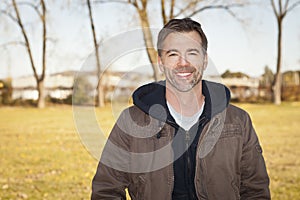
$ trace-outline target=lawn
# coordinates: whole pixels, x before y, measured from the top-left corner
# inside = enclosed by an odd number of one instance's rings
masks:
[[[77,133],[73,116],[72,107],[68,106],[57,106],[40,110],[33,108],[5,107],[0,108],[0,199],[89,199],[91,188],[91,180],[95,172],[98,161],[91,156],[82,144],[79,136]],[[300,136],[299,130],[300,112],[300,103],[285,103],[281,106],[276,106],[268,104],[238,104],[250,113],[264,150],[264,154],[271,180],[271,185],[272,199],[285,200],[289,200],[298,199],[300,195]],[[112,114],[111,107],[107,107],[96,110],[97,121],[101,124],[101,128],[106,132],[110,130],[115,119]]]

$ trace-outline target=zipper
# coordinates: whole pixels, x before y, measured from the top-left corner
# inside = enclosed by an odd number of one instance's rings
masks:
[[[185,133],[185,140],[187,155],[187,171],[188,177],[190,177],[191,171],[191,163],[190,152],[189,148],[190,144],[189,145],[191,138],[190,133],[191,132],[187,131]],[[172,192],[174,188],[174,167],[172,163],[171,185],[170,189],[171,187],[170,194],[172,198]],[[202,117],[202,118],[198,120],[198,121],[194,126],[197,124],[198,127],[201,123],[202,123],[201,127],[205,125],[207,120],[205,116]],[[178,124],[174,123],[173,121],[167,120],[166,123],[170,125],[174,128],[175,128],[174,131],[179,129],[179,128]],[[188,178],[188,184],[190,185],[193,181]],[[174,138],[175,133],[173,131],[172,138]],[[200,137],[202,139],[204,134],[201,134]],[[195,175],[196,173],[197,168],[195,165]],[[197,148],[196,152],[196,156],[197,156],[198,148]],[[200,140],[198,140],[199,142],[200,144]],[[203,132],[203,128],[202,131],[200,132]],[[199,145],[198,143],[197,147]],[[196,159],[197,161],[197,158]],[[196,195],[197,197],[197,194]]]
[[[189,146],[190,136],[190,132],[188,131],[187,130],[185,134],[186,148],[190,147]]]
[[[191,168],[190,152],[189,148],[190,144],[189,145],[190,141],[190,132],[188,131],[186,131],[185,136],[186,152],[187,150],[186,154],[187,152],[187,168],[188,182],[189,186],[191,182],[191,180],[190,182]]]
[[[190,154],[190,139],[191,141],[190,132],[188,131],[186,131],[185,134],[186,153],[187,165],[187,178],[186,176],[187,180],[186,181],[189,192],[188,197],[189,195],[189,199],[190,199],[190,195],[192,194],[191,188],[190,187],[192,183],[191,177],[192,173],[191,175],[192,170]]]
[[[170,190],[170,199],[172,199],[172,195],[174,188],[174,180],[175,182],[174,177],[174,172],[173,163],[172,165],[171,179]]]
[[[192,177],[191,176],[191,172],[192,166],[191,166],[190,149],[191,144],[192,146],[191,139],[191,138],[189,130],[185,132],[185,139],[187,155],[187,163],[188,177]],[[207,118],[203,117],[201,119],[200,118],[196,124],[198,126]],[[190,184],[193,182],[189,179],[191,178],[188,178],[188,184]],[[197,155],[197,151],[196,149],[196,153],[195,157]],[[201,139],[202,133],[200,136]],[[202,132],[204,130],[200,131]],[[195,136],[196,138],[196,135]]]

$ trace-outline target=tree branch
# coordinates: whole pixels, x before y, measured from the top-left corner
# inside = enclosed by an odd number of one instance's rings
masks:
[[[40,1],[42,8],[42,14],[40,16],[42,22],[43,28],[43,42],[42,49],[43,47],[42,54],[42,73],[40,79],[40,80],[44,80],[46,68],[46,52],[47,46],[46,48],[47,44],[47,35],[46,18],[46,6],[44,0],[42,0]]]
[[[119,3],[124,4],[131,5],[137,9],[138,9],[138,6],[136,1],[134,0],[135,1],[127,0],[129,1],[114,0],[95,0],[94,3],[103,3],[101,4],[108,3]]]
[[[270,0],[272,8],[277,19],[278,18],[280,17],[275,5],[274,0]]]
[[[12,15],[6,10],[0,10],[0,12],[8,17],[13,21],[17,23],[18,23],[17,17],[16,19],[13,15]]]
[[[191,14],[187,15],[187,17],[191,17],[200,12],[210,9],[224,9],[228,11],[229,13],[235,17],[236,17],[235,15],[230,9],[234,7],[241,7],[245,5],[241,4],[232,4],[230,5],[211,5],[200,8],[192,12]]]
[[[133,3],[129,0],[129,1],[113,0],[95,0],[94,3],[118,3],[127,4],[131,4]]]
[[[173,18],[174,12],[175,0],[171,0],[171,7],[169,16],[169,20]]]
[[[132,4],[136,9],[140,9],[139,8],[138,4],[136,0],[132,0],[134,1],[130,1],[131,6]]]
[[[17,4],[15,0],[12,0],[13,5],[16,15],[17,19],[17,23],[18,23],[20,29],[21,29],[25,42],[25,43],[29,57],[32,69],[33,69],[34,75],[34,76],[37,82],[39,80],[35,65],[34,63],[31,49],[28,37],[23,25],[19,12]]]
[[[197,1],[191,1],[185,8],[181,9],[180,10],[178,13],[174,15],[174,19],[175,18],[184,13],[184,12],[197,4]]]
[[[298,6],[299,4],[300,6],[300,1],[298,1],[293,4],[288,8],[287,8],[286,12],[288,12],[292,10]]]
[[[19,6],[24,5],[28,6],[34,9],[40,18],[42,19],[42,14],[39,9],[39,5],[41,4],[34,5],[33,3],[27,2],[19,2],[18,4]]]
[[[145,0],[141,0],[142,6],[144,9],[147,7],[147,2],[149,1]]]
[[[164,26],[167,22],[166,14],[165,9],[165,1],[163,0],[161,0],[161,12],[163,20],[163,22]]]
[[[284,7],[284,11],[282,12],[286,12],[288,7],[289,1],[290,0],[286,0],[285,3]]]
[[[281,15],[283,13],[282,8],[282,2],[283,1],[279,0],[279,14]],[[287,0],[287,1],[288,1],[289,0]]]

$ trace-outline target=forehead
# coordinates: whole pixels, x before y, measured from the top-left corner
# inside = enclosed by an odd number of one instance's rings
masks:
[[[202,47],[202,42],[198,32],[194,31],[190,31],[192,32],[186,32],[180,33],[182,32],[171,33],[167,36],[163,42],[163,46],[162,44],[163,49],[162,50],[176,49],[193,48],[201,49]]]

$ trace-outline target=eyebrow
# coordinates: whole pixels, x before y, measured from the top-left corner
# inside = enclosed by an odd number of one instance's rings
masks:
[[[197,51],[195,52],[200,53],[199,49],[193,48],[189,49],[188,48],[187,52]]]

